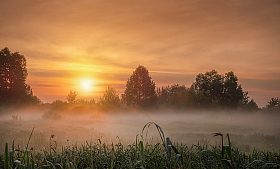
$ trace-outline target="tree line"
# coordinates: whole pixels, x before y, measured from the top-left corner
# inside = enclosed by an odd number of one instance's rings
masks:
[[[205,109],[209,110],[214,109],[230,109],[237,110],[256,111],[260,109],[254,100],[249,97],[247,91],[243,91],[241,84],[239,84],[237,76],[231,71],[224,74],[219,74],[217,71],[213,70],[198,74],[190,87],[176,83],[169,86],[157,87],[146,67],[139,65],[128,79],[126,83],[126,87],[124,93],[119,96],[116,91],[112,86],[108,86],[103,94],[98,101],[92,100],[88,101],[84,99],[76,99],[78,94],[77,92],[72,91],[66,96],[67,102],[57,100],[50,104],[57,109],[69,106],[70,105],[80,105],[80,110],[85,105],[91,105],[103,110],[114,110],[126,108],[149,109],[164,109],[168,108],[181,109]],[[26,82],[27,74],[26,61],[25,57],[17,52],[11,53],[8,48],[5,48],[0,51],[0,61],[1,65],[0,70],[0,106],[15,105],[34,105],[43,104],[40,99],[33,95],[32,89]],[[272,98],[268,103],[264,109],[266,110],[280,112],[280,104],[278,98]]]
[[[148,71],[145,67],[140,64],[129,78],[126,84],[126,88],[124,93],[120,99],[128,106],[138,107],[143,109],[152,108],[165,108],[188,109],[243,109],[254,111],[259,109],[256,103],[253,99],[249,99],[248,92],[244,91],[243,90],[240,84],[238,84],[238,79],[233,71],[223,74],[225,75],[218,74],[218,72],[214,70],[205,73],[201,73],[197,75],[194,83],[189,87],[184,86],[186,85],[175,84],[168,86],[157,88]]]
[[[257,111],[260,110],[255,101],[248,96],[248,92],[243,90],[241,84],[239,84],[237,76],[231,71],[223,75],[214,70],[204,73],[197,74],[195,81],[189,88],[184,85],[176,84],[160,87],[156,87],[156,85],[149,74],[148,70],[143,66],[139,65],[126,82],[126,87],[124,93],[120,97],[112,86],[108,86],[102,97],[97,102],[93,101],[90,102],[98,105],[98,107],[104,110],[115,110],[126,107],[127,108],[135,108],[144,110],[149,109],[164,109],[168,108],[186,110],[202,109],[211,110],[221,109],[226,110]],[[262,110],[269,111],[280,112],[280,104],[278,98],[272,98]],[[81,103],[81,100],[76,100],[77,93],[70,91],[67,97],[68,103]]]

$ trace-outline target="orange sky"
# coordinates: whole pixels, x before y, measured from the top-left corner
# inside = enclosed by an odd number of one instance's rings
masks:
[[[177,83],[184,84],[189,87],[194,81],[197,74],[215,69],[221,74],[232,71],[236,74],[243,89],[249,92],[249,96],[255,100],[260,107],[264,106],[271,97],[280,97],[280,1],[264,0],[241,1],[236,0],[218,1],[205,1],[133,0],[118,0],[114,1],[100,0],[12,0],[0,0],[0,48],[8,47],[12,52],[17,51],[26,56],[28,72],[27,83],[31,85],[35,95],[39,97],[43,102],[51,102],[57,99],[66,100],[66,96],[72,89],[79,93],[78,97],[99,99],[108,84],[115,88],[119,94],[123,93],[126,81],[138,65],[145,65],[159,88],[164,85]],[[80,87],[82,79],[92,79],[94,83],[94,90],[83,92]]]

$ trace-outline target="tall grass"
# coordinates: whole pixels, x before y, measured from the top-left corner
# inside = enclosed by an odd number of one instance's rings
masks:
[[[242,168],[280,168],[280,151],[259,151],[255,150],[250,155],[240,151],[238,148],[232,147],[229,134],[226,135],[228,145],[205,146],[198,144],[190,146],[183,143],[172,143],[172,141],[169,137],[165,137],[163,130],[159,125],[153,122],[149,122],[142,128],[142,133],[136,136],[135,142],[125,145],[120,142],[116,143],[103,143],[100,138],[94,142],[90,141],[80,146],[74,145],[61,147],[61,150],[55,149],[51,144],[52,135],[50,138],[50,149],[34,150],[28,149],[29,142],[32,137],[33,130],[32,130],[27,144],[25,149],[15,149],[15,145],[12,145],[12,149],[9,153],[7,141],[5,144],[5,153],[0,155],[0,167],[6,169],[14,168],[29,169],[41,168],[52,169],[59,169],[64,168],[69,169],[84,168],[91,169],[96,168],[100,169],[105,168],[115,169],[124,168],[132,168],[141,169],[145,168],[158,169],[189,168],[187,169],[206,168],[233,168],[237,169]],[[159,134],[160,142],[153,144],[147,138],[149,127],[155,126]],[[223,139],[223,135],[220,132],[218,135]]]

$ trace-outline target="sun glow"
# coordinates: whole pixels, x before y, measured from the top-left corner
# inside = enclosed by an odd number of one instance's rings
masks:
[[[90,79],[83,79],[81,82],[81,89],[84,91],[92,91],[94,88],[93,83],[94,85],[94,81]]]

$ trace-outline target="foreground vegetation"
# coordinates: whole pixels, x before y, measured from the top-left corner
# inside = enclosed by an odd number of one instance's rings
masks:
[[[225,141],[223,133],[215,133],[215,136],[221,137],[222,145],[208,146],[204,146],[199,144],[188,146],[185,144],[172,143],[170,139],[165,137],[161,127],[155,123],[149,122],[143,127],[142,134],[136,136],[136,140],[131,144],[124,145],[120,142],[111,144],[103,143],[99,138],[96,143],[91,142],[87,142],[81,146],[73,145],[69,145],[65,147],[57,148],[56,143],[52,140],[53,135],[50,136],[50,145],[48,148],[39,150],[29,148],[29,141],[31,140],[34,129],[32,131],[28,143],[24,148],[20,148],[19,145],[14,145],[15,141],[12,142],[12,150],[9,151],[7,141],[6,144],[5,153],[0,155],[0,167],[5,169],[12,168],[71,168],[157,168],[161,169],[164,168],[280,168],[280,150],[268,151],[262,151],[254,150],[251,153],[247,154],[232,146],[230,141],[230,137],[227,133]],[[148,129],[154,125],[158,131],[161,142],[155,143],[147,137]],[[228,144],[224,145],[224,141]]]

